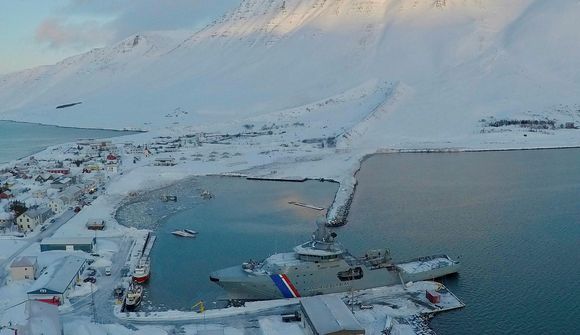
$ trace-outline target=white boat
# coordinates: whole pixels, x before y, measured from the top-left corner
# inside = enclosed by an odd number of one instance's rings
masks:
[[[133,281],[137,283],[143,283],[149,280],[150,274],[150,264],[148,259],[141,259],[135,269],[133,275]]]
[[[186,230],[176,230],[178,231],[174,231],[171,233],[177,236],[184,237],[194,237],[197,235],[184,231]]]
[[[187,233],[195,235],[199,233],[198,232],[193,230],[187,229],[183,229],[183,231],[185,231]]]

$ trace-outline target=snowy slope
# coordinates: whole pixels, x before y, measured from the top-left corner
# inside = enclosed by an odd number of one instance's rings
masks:
[[[284,117],[299,108],[364,88],[358,107],[338,103],[316,115],[318,121],[349,120],[334,127],[352,131],[343,145],[375,147],[380,144],[396,143],[402,146],[431,141],[452,142],[479,135],[481,118],[527,117],[534,112],[564,121],[580,121],[580,112],[570,107],[560,116],[558,106],[575,106],[579,103],[580,71],[580,41],[575,34],[580,28],[580,2],[573,0],[414,0],[244,0],[238,8],[197,33],[148,33],[130,37],[116,45],[67,59],[55,65],[33,69],[0,77],[0,118],[80,126],[118,128],[126,127],[149,128],[174,124],[208,124],[269,115]],[[78,101],[84,104],[57,110],[54,106]],[[376,93],[381,90],[385,93],[378,103]]]

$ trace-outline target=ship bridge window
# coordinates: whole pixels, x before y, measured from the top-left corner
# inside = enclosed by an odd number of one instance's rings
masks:
[[[345,281],[358,280],[363,278],[363,271],[361,267],[357,267],[355,268],[350,268],[347,270],[338,272],[337,276],[340,281]]]

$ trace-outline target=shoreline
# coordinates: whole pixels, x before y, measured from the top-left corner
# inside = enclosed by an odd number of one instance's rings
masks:
[[[70,129],[93,130],[97,130],[117,132],[128,132],[143,133],[147,133],[149,130],[137,129],[125,129],[105,128],[101,128],[81,127],[65,126],[53,124],[38,122],[20,121],[5,119],[0,119],[0,122],[16,123],[36,125],[51,127],[61,128],[66,129]]]

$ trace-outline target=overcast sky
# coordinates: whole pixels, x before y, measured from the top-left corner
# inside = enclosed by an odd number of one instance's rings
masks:
[[[66,57],[98,47],[109,45],[133,34],[153,30],[197,30],[240,3],[241,0],[8,0],[0,2],[0,74],[46,64],[52,64]]]

